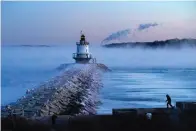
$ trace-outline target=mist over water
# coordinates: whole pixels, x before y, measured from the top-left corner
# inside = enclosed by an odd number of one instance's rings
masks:
[[[158,26],[159,24],[158,25],[155,21],[155,23],[147,23],[139,24],[138,27],[134,28],[129,28],[122,30],[120,30],[116,32],[114,32],[108,36],[101,42],[103,45],[108,42],[111,42],[113,40],[119,40],[124,37],[128,37],[126,36],[131,35],[135,37],[135,33],[139,31],[139,32],[145,30],[149,30],[147,29],[152,28]]]
[[[156,67],[177,68],[195,68],[196,66],[196,48],[191,48],[187,47],[180,49],[171,49],[167,48],[163,49],[151,49],[131,48],[108,48],[96,47],[91,50],[93,54],[97,59],[97,61],[99,61],[109,66],[109,67],[130,68],[152,68]]]
[[[165,93],[171,94],[173,105],[175,101],[196,101],[196,49],[188,47],[180,49],[160,49],[120,48],[119,49],[113,48],[105,48],[101,47],[97,44],[92,44],[90,47],[90,51],[97,60],[98,63],[102,63],[108,66],[113,71],[104,74],[102,81],[103,81],[104,86],[100,91],[100,98],[102,102],[98,110],[98,113],[111,113],[113,108],[148,107],[161,107],[165,106]],[[64,46],[38,47],[2,47],[2,105],[12,102],[24,95],[27,89],[35,87],[41,83],[61,73],[56,68],[65,63],[73,63],[72,54],[76,52],[76,45],[66,45]]]
[[[172,97],[172,102],[174,106],[176,101],[196,101],[196,49],[194,48],[187,47],[180,49],[172,49],[168,48],[162,49],[152,49],[130,48],[97,48],[93,48],[92,52],[97,59],[97,60],[105,64],[112,69],[112,72],[105,74],[103,80],[104,88],[102,88],[100,97],[102,100],[102,104],[99,109],[97,113],[111,113],[113,108],[137,108],[160,107],[166,107],[165,99],[166,101],[165,95],[168,94]]]

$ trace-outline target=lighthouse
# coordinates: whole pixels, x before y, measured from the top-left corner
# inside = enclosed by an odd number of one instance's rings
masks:
[[[77,49],[76,53],[73,53],[73,59],[75,59],[76,63],[80,63],[84,64],[89,63],[89,62],[92,58],[92,56],[89,52],[89,44],[86,40],[85,35],[81,32],[80,42],[76,42]]]

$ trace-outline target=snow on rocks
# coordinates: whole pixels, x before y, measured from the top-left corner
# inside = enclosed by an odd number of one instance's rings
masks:
[[[99,101],[98,96],[99,92],[99,88],[102,87],[101,78],[101,73],[100,68],[104,68],[104,71],[108,69],[102,65],[96,64],[86,64],[84,65],[80,65],[69,67],[69,69],[65,71],[60,75],[45,83],[34,89],[28,89],[26,95],[15,103],[9,106],[11,109],[16,111],[18,110],[23,113],[14,113],[17,114],[21,114],[25,117],[29,118],[47,116],[55,114],[74,115],[81,115],[96,114],[97,104]],[[3,114],[9,114],[6,110],[2,111],[2,116],[7,116]]]

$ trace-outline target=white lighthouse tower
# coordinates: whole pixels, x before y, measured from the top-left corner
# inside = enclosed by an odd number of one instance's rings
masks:
[[[89,43],[86,41],[85,36],[81,31],[81,35],[80,42],[76,42],[77,48],[77,52],[75,53],[73,53],[73,59],[75,59],[76,63],[82,63],[84,64],[89,63],[89,62],[92,58],[92,56],[89,52]]]

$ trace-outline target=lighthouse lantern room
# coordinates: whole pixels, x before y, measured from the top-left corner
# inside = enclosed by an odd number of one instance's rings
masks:
[[[89,62],[92,58],[92,56],[89,52],[89,43],[86,41],[85,36],[81,31],[81,35],[80,42],[76,42],[77,48],[77,52],[75,53],[73,53],[73,59],[75,59],[76,63],[81,63],[86,64],[84,63],[89,63]]]

